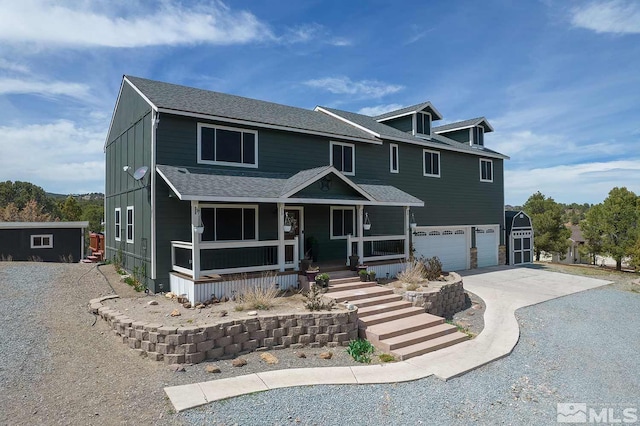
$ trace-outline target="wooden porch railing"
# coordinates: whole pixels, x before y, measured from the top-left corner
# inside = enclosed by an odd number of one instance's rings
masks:
[[[406,235],[389,235],[377,236],[355,237],[350,234],[347,237],[347,264],[349,264],[349,257],[355,253],[360,257],[360,262],[389,260],[400,259],[405,259],[409,257],[409,253],[405,253],[405,248],[408,244],[405,244]],[[354,245],[358,248],[354,252]]]

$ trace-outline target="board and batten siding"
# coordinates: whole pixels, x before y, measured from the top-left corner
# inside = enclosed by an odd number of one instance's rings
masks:
[[[0,229],[0,259],[7,259],[11,257],[13,261],[27,261],[35,258],[47,262],[59,262],[64,261],[79,262],[82,257],[82,253],[83,235],[84,229],[80,228],[29,228],[7,229]],[[31,235],[51,235],[53,239],[53,248],[31,248]]]

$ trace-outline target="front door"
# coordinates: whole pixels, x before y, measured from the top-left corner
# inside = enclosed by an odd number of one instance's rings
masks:
[[[298,236],[299,252],[299,259],[304,259],[304,226],[303,207],[287,207],[285,210],[285,215],[289,217],[291,221],[291,232],[285,232],[285,240],[293,240],[295,236]],[[285,251],[285,257],[288,262],[293,261],[293,255],[292,246],[286,246]]]

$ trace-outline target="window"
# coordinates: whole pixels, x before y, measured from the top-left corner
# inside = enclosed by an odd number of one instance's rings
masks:
[[[30,247],[33,249],[48,248],[53,248],[53,237],[52,233],[47,235],[31,235],[31,243]]]
[[[114,231],[115,241],[121,241],[121,208],[115,208],[114,225]]]
[[[128,206],[127,209],[126,233],[126,239],[127,243],[133,243],[134,241],[134,207],[132,206]]]
[[[480,181],[483,182],[493,182],[492,160],[482,159],[480,159]]]
[[[257,160],[258,136],[257,131],[216,126],[200,123],[198,125],[198,163],[257,168]]]
[[[399,149],[397,144],[390,144],[390,172],[393,173],[398,173],[399,171],[399,159],[398,155],[399,153]]]
[[[353,144],[334,142],[330,142],[331,152],[330,164],[346,175],[355,175],[355,148]]]
[[[433,177],[440,177],[440,155],[438,151],[423,150],[423,175]]]
[[[481,126],[477,126],[472,128],[472,144],[474,145],[483,146],[484,144],[484,128]]]
[[[331,207],[331,216],[330,220],[331,232],[331,239],[342,239],[346,238],[348,234],[354,234],[355,224],[355,207]]]
[[[428,113],[420,113],[422,112],[416,114],[415,119],[416,120],[415,133],[425,135],[430,135],[431,131],[431,115]]]
[[[202,241],[222,241],[245,240],[257,240],[258,218],[257,206],[222,205],[214,207],[203,207],[201,210],[201,218],[204,225],[204,231],[202,235]]]

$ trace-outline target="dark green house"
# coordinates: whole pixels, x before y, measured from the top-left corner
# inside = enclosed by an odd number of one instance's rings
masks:
[[[235,274],[279,270],[281,288],[296,286],[300,260],[306,257],[318,263],[347,264],[351,255],[372,266],[379,275],[396,273],[413,248],[416,255],[439,256],[448,271],[504,263],[503,160],[509,158],[484,146],[484,134],[493,130],[485,118],[433,128],[432,123],[443,116],[428,102],[374,117],[323,107],[309,110],[130,76],[124,76],[106,141],[106,192],[105,203],[107,257],[121,256],[126,269],[143,268],[150,289],[186,293],[191,300],[204,300],[212,294],[230,294]],[[220,275],[227,280],[212,282],[212,275]]]

